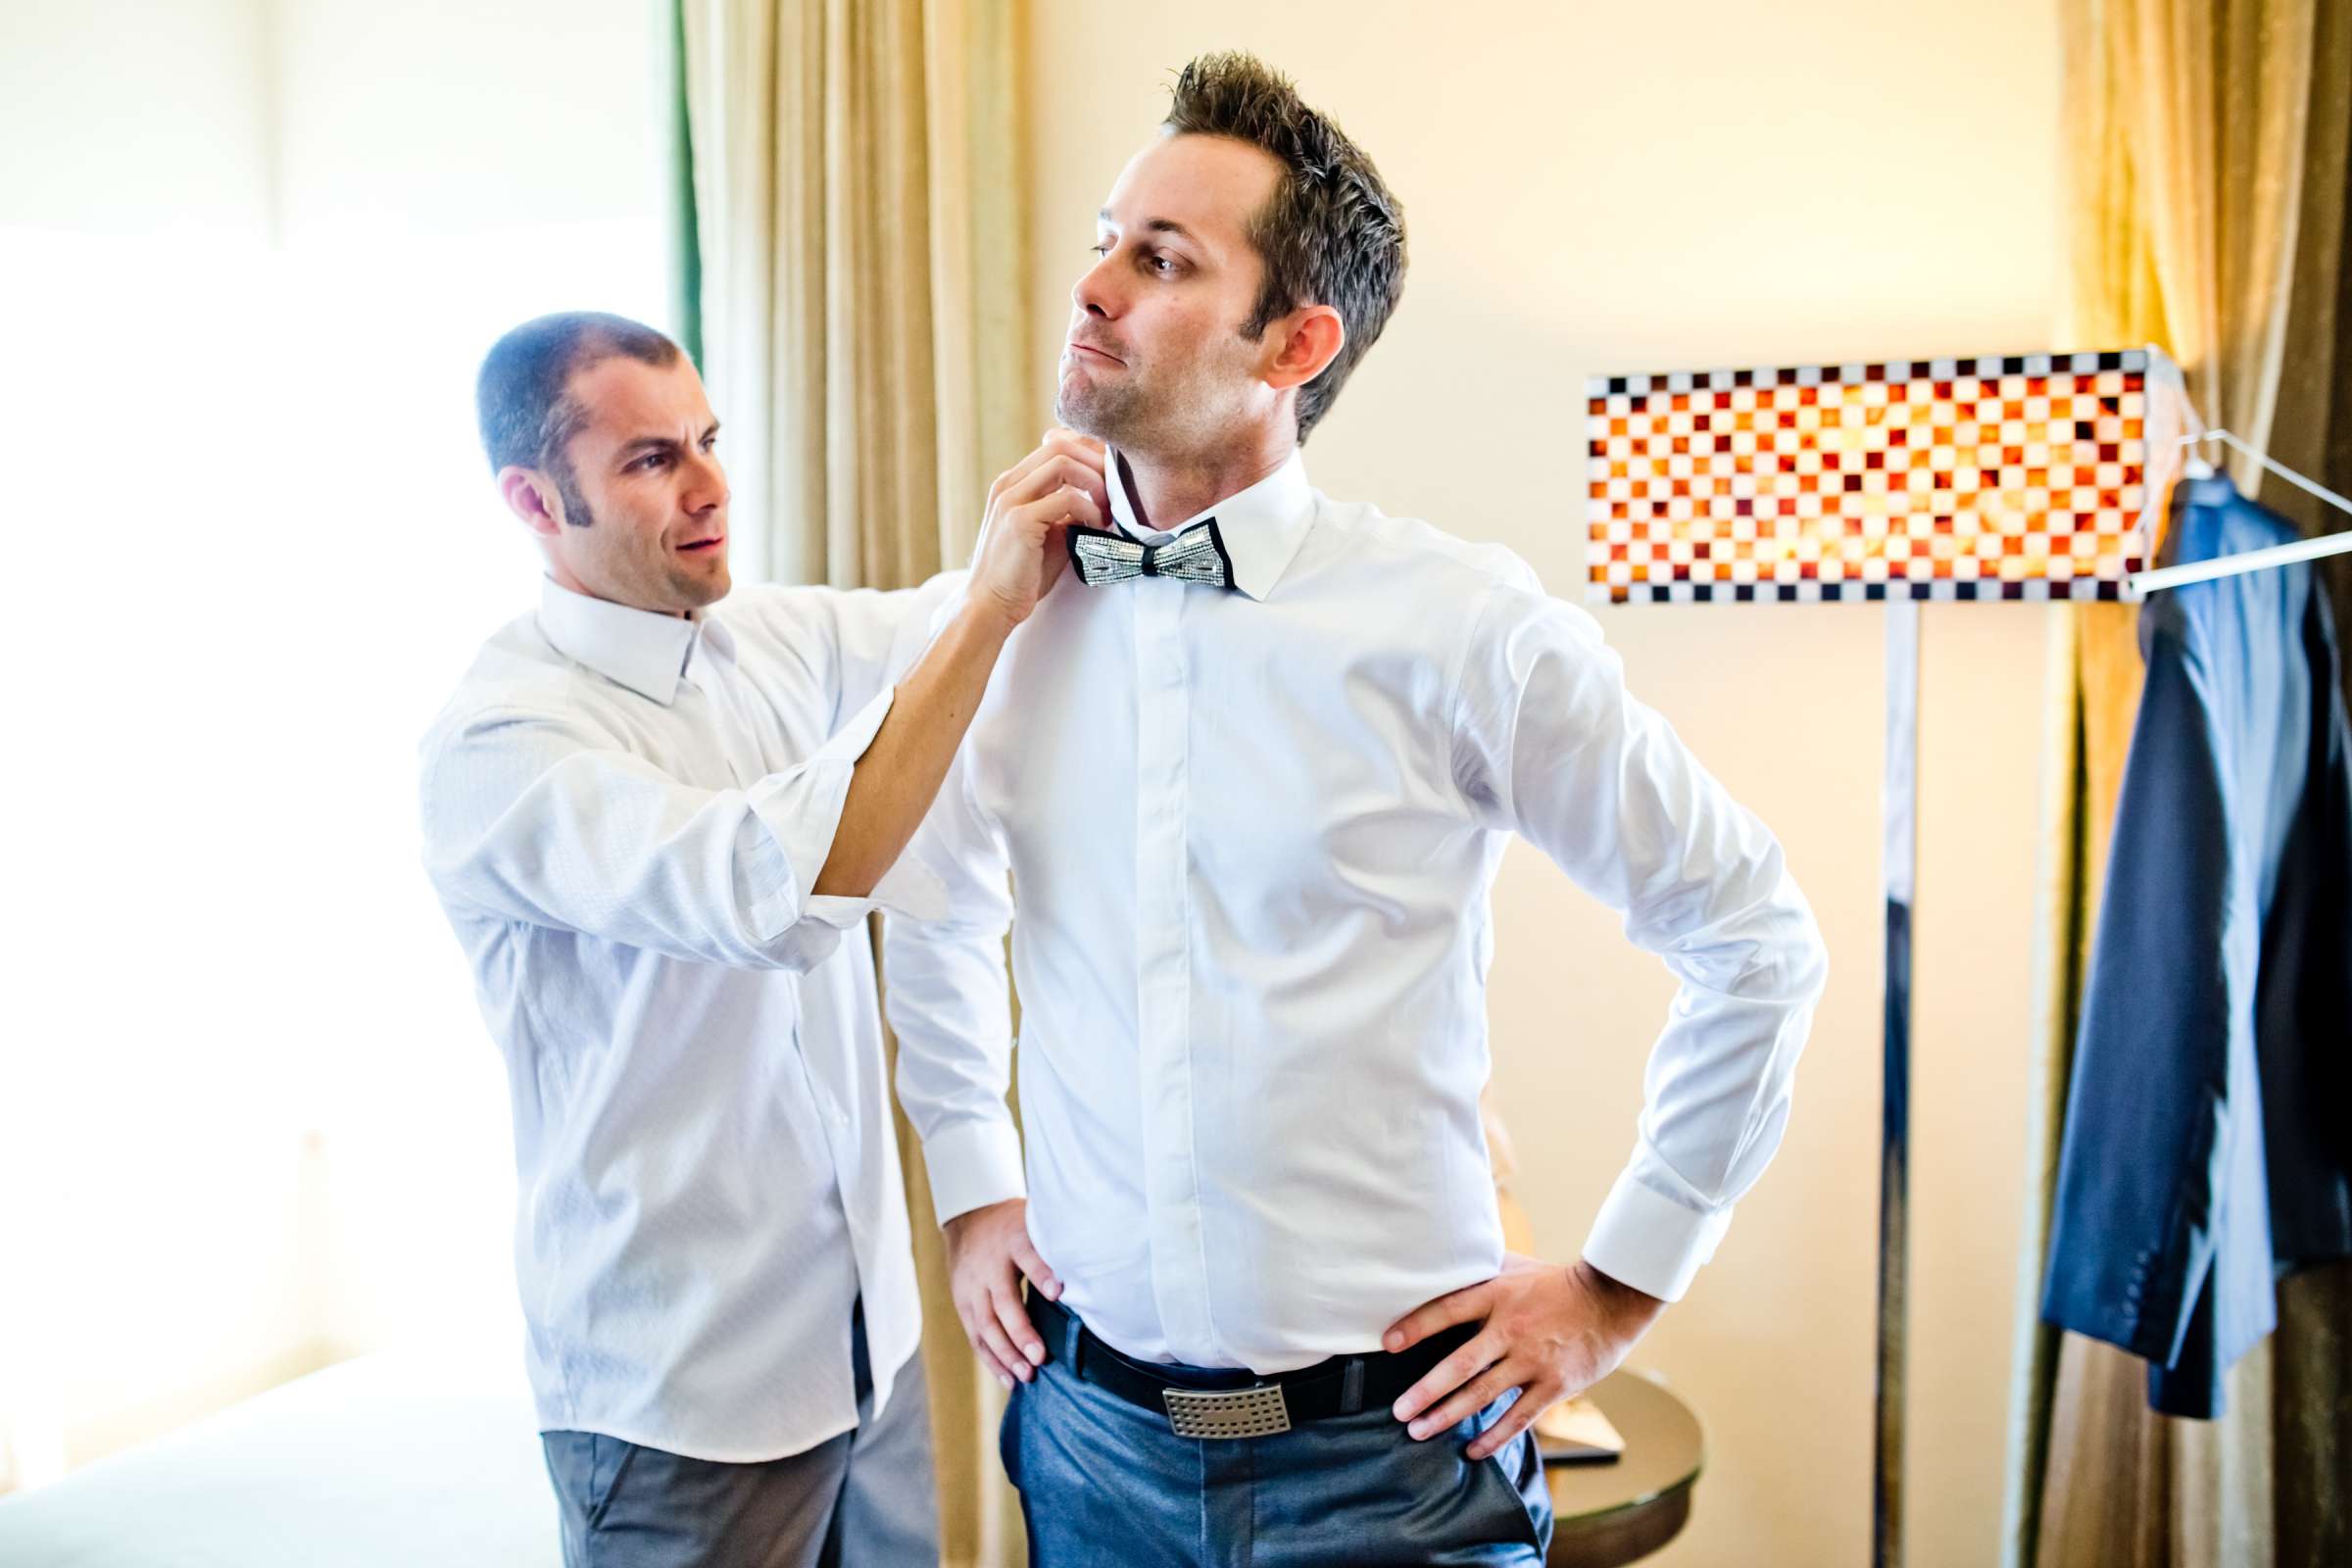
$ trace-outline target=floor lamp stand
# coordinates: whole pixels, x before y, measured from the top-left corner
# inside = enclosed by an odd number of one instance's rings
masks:
[[[1885,993],[1879,1255],[1873,1562],[1876,1568],[1897,1568],[1902,1559],[1905,1356],[1907,1344],[1908,1114],[1913,916],[1917,841],[1917,776],[1921,610],[1915,600],[1888,598],[1886,610],[1886,696],[1883,879],[1885,921]]]

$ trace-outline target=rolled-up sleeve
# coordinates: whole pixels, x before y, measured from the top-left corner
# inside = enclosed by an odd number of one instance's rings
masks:
[[[1454,764],[1459,785],[1491,825],[1518,832],[1544,851],[1582,888],[1623,915],[1628,940],[1660,956],[1681,985],[1650,1053],[1633,1154],[1597,1213],[1584,1257],[1602,1273],[1669,1301],[1681,1298],[1727,1230],[1735,1204],[1754,1184],[1780,1145],[1791,1103],[1794,1068],[1828,974],[1818,928],[1772,834],[1709,776],[1662,717],[1626,693],[1621,662],[1590,614],[1534,591],[1531,579],[1491,589],[1471,625],[1457,684]]]
[[[455,718],[426,739],[420,795],[426,869],[440,895],[454,906],[591,936],[692,961],[805,970],[831,954],[841,934],[879,903],[939,908],[938,882],[917,866],[859,900],[816,897],[810,890],[830,852],[854,769],[889,710],[892,692],[885,689],[808,760],[739,789],[711,790],[681,783],[576,714],[491,707]]]

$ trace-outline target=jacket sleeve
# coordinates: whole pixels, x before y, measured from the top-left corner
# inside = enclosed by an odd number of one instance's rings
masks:
[[[2127,757],[2076,1038],[2057,1177],[2041,1310],[2049,1322],[2111,1343],[2163,1366],[2177,1360],[2201,1288],[2215,1262],[2232,1100],[2232,1039],[2255,958],[2250,941],[2257,922],[2229,917],[2238,870],[2224,758],[2210,715],[2210,676],[2181,638],[2158,621],[2151,630],[2143,691]],[[2142,612],[2156,620],[2179,611],[2170,603]]]

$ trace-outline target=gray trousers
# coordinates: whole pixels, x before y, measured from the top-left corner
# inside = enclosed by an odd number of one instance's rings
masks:
[[[859,1425],[806,1452],[760,1463],[727,1463],[689,1458],[594,1433],[543,1432],[543,1448],[559,1505],[565,1568],[934,1568],[940,1557],[926,1391],[918,1354],[897,1376],[887,1410],[872,1419],[870,1369],[861,1316],[854,1324],[853,1347]]]

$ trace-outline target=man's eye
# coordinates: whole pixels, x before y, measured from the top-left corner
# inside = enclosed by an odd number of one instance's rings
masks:
[[[666,464],[666,455],[658,453],[646,456],[637,461],[632,466],[641,469],[647,469]]]
[[[1173,260],[1165,256],[1154,256],[1150,259],[1150,265],[1162,275],[1168,275],[1176,270]]]
[[[1089,247],[1090,252],[1099,258],[1107,255],[1112,247],[1112,242],[1108,240],[1099,240]]]

